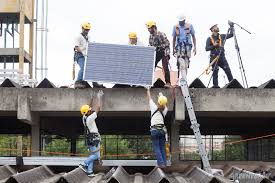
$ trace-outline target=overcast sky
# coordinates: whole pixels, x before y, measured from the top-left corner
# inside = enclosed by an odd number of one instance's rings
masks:
[[[48,0],[49,4],[48,29],[49,27],[48,40],[48,78],[56,84],[72,83],[72,75],[73,51],[75,36],[81,32],[81,23],[87,21],[93,25],[90,34],[92,41],[98,42],[123,44],[128,42],[128,32],[135,31],[142,42],[147,46],[149,34],[145,26],[145,22],[149,20],[154,20],[157,24],[158,30],[166,33],[171,43],[173,38],[171,37],[173,25],[177,23],[177,18],[178,14],[183,13],[187,16],[187,21],[193,25],[196,32],[197,44],[197,55],[191,58],[191,63],[188,75],[189,84],[198,76],[209,63],[209,53],[204,50],[207,37],[211,34],[209,27],[218,22],[221,33],[226,33],[228,26],[228,20],[238,23],[253,33],[250,35],[236,26],[236,33],[249,86],[257,86],[268,80],[275,77],[275,61],[274,57],[275,49],[274,45],[275,39],[274,33],[275,31],[274,19],[275,15],[273,1],[248,1],[232,0],[228,1],[214,0],[173,0],[169,1],[159,0],[79,0],[75,1],[61,0]],[[242,82],[239,66],[233,39],[229,39],[226,44],[226,56],[234,77]],[[219,79],[221,87],[227,82],[224,78],[224,72],[220,68]],[[200,79],[207,85],[209,77],[204,75]]]

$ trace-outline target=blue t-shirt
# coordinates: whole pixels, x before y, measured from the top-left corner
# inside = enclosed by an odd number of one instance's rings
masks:
[[[186,24],[183,26],[179,26],[179,30],[180,34],[178,38],[176,40],[176,49],[178,46],[178,41],[182,43],[183,41],[185,44],[189,44],[192,45],[192,41],[191,36],[194,36],[195,35],[195,31],[192,24],[190,24],[190,33],[187,38],[186,40],[186,38],[185,27],[186,29]],[[172,36],[175,37],[176,35],[176,26],[174,26],[173,29]]]

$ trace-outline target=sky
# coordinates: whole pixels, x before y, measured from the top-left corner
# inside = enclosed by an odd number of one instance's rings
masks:
[[[273,44],[275,41],[275,26],[273,18],[275,15],[273,1],[269,0],[259,1],[247,1],[233,0],[229,1],[215,0],[193,0],[189,1],[183,0],[172,0],[168,1],[160,0],[80,0],[76,1],[60,0],[48,0],[49,7],[48,18],[48,77],[55,85],[61,85],[73,83],[72,76],[73,52],[74,43],[76,36],[81,32],[81,23],[88,21],[93,25],[90,34],[92,41],[107,43],[127,44],[128,40],[128,33],[132,31],[137,32],[139,39],[147,46],[149,34],[145,26],[146,21],[152,20],[156,22],[159,31],[166,33],[171,43],[172,41],[172,28],[177,22],[177,16],[182,13],[185,14],[189,23],[193,24],[196,33],[197,43],[197,56],[192,56],[190,67],[188,71],[188,82],[190,83],[201,74],[204,68],[206,68],[209,62],[209,52],[205,52],[205,46],[206,40],[211,34],[209,29],[212,25],[217,23],[220,28],[220,33],[226,33],[228,28],[228,20],[234,21],[248,30],[253,34],[249,34],[235,25],[235,28],[243,63],[249,86],[258,86],[270,79],[275,77],[275,60],[272,58],[275,51]],[[229,39],[225,46],[226,56],[234,77],[242,84],[238,59],[233,39]],[[219,75],[220,87],[228,83],[224,72],[220,69]],[[199,78],[207,85],[211,75],[204,75]],[[175,63],[175,58],[171,58],[171,63]]]

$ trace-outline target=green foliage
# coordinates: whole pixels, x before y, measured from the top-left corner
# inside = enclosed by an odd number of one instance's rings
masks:
[[[48,143],[44,145],[43,152],[40,154],[43,156],[67,156],[70,154],[58,154],[59,153],[70,153],[70,143],[64,138],[54,138]],[[54,152],[58,153],[56,155]],[[51,153],[46,153],[49,152]]]
[[[17,138],[19,135],[0,135],[0,156],[16,156],[17,154]],[[22,136],[23,143],[23,147],[22,148],[23,152],[22,154],[23,156],[27,156],[28,155],[28,151],[30,148],[30,141],[28,137],[29,136],[24,136],[20,135],[21,136]]]

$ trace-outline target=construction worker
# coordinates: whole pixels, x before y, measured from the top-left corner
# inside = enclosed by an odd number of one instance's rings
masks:
[[[151,122],[150,129],[152,142],[154,151],[156,155],[157,161],[157,166],[161,168],[165,167],[167,165],[166,158],[166,152],[165,147],[166,135],[167,131],[164,122],[165,117],[168,111],[168,109],[166,106],[167,102],[167,98],[160,93],[159,92],[158,101],[158,105],[155,104],[151,97],[150,90],[149,86],[147,89],[147,95],[151,112]]]
[[[97,105],[94,112],[91,107],[92,106],[93,98],[91,98],[90,106],[86,104],[81,107],[80,111],[83,117],[82,118],[85,131],[85,141],[88,148],[89,153],[90,151],[90,156],[82,163],[79,166],[82,170],[86,172],[86,173],[89,177],[93,177],[94,176],[93,169],[93,162],[96,160],[100,160],[100,142],[101,140],[95,120],[101,108],[101,99],[104,94],[102,90],[100,90],[97,94]]]
[[[83,79],[83,75],[85,62],[85,58],[87,53],[87,46],[90,40],[90,38],[88,35],[89,32],[91,28],[91,24],[87,22],[86,22],[81,25],[82,29],[82,31],[77,37],[74,49],[75,49],[75,56],[74,60],[76,61],[80,68],[76,81],[77,82],[82,81]]]
[[[195,31],[192,24],[186,22],[186,18],[184,14],[182,14],[178,16],[178,24],[176,24],[173,28],[172,37],[173,35],[173,40],[172,44],[173,48],[173,55],[176,56],[177,60],[178,69],[184,71],[187,76],[187,70],[189,67],[191,55],[191,51],[193,47],[193,52],[195,56],[196,54],[196,42]]]
[[[149,46],[154,46],[156,49],[156,53],[155,68],[156,68],[159,61],[162,60],[162,66],[164,71],[165,81],[166,82],[165,87],[171,87],[170,77],[170,73],[168,65],[169,65],[170,53],[170,44],[168,39],[165,33],[158,31],[157,28],[156,24],[154,21],[150,21],[146,23],[146,26],[150,34],[149,41]]]
[[[219,34],[219,28],[217,24],[214,24],[210,29],[212,33],[212,35],[207,39],[206,44],[205,50],[208,51],[210,51],[210,64],[214,59],[218,59],[217,60],[212,66],[213,74],[213,88],[219,88],[218,81],[218,75],[219,67],[221,67],[224,71],[226,74],[229,81],[229,82],[233,80],[233,77],[228,63],[225,56],[224,44],[225,40],[230,38],[233,37],[233,33],[232,30],[233,24],[230,24],[230,27],[227,34]]]
[[[130,32],[128,35],[129,39],[129,43],[127,44],[131,45],[140,46],[144,46],[139,40],[137,36],[136,32]]]
[[[75,88],[83,88],[84,86],[82,82],[83,81],[83,77],[85,62],[85,56],[87,59],[87,47],[90,40],[90,38],[88,34],[91,28],[91,24],[87,22],[86,22],[81,25],[82,29],[82,31],[77,37],[74,49],[75,51],[74,57],[74,61],[78,64],[80,69],[75,83]],[[105,87],[101,84],[96,83],[98,82],[93,82],[93,87],[96,88],[103,88]]]

